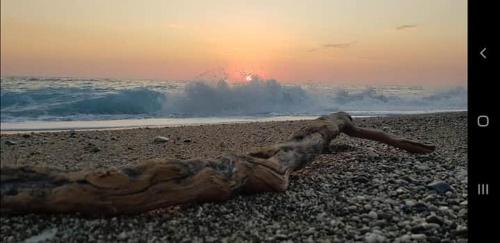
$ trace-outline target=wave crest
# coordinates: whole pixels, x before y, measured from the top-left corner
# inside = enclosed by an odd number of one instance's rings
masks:
[[[53,119],[62,120],[113,119],[156,117],[196,117],[219,116],[258,116],[281,115],[316,115],[340,110],[353,111],[413,111],[457,109],[467,109],[467,90],[461,87],[438,91],[426,95],[408,96],[383,93],[374,88],[351,91],[343,89],[326,89],[318,91],[314,91],[298,86],[283,85],[275,80],[257,80],[241,84],[229,84],[223,81],[213,84],[201,82],[190,82],[179,92],[167,87],[160,89],[155,83],[148,86],[122,89],[100,88],[93,86],[62,88],[42,87],[44,88],[18,90],[12,89],[1,89],[1,107],[2,121],[24,120],[49,120]]]

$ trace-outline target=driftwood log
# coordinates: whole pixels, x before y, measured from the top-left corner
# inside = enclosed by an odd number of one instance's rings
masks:
[[[173,205],[196,202],[221,201],[229,199],[234,193],[282,192],[288,188],[290,172],[302,168],[329,147],[330,141],[343,132],[350,136],[378,141],[414,153],[431,153],[435,146],[427,145],[390,135],[378,130],[356,127],[348,113],[340,112],[318,118],[297,132],[286,142],[262,148],[247,154],[234,154],[224,155],[214,159],[192,159],[188,160],[162,159],[150,160],[138,165],[127,166],[122,168],[97,171],[89,171],[67,172],[44,168],[22,167],[21,168],[1,168],[1,213],[29,213],[33,212],[54,213],[80,212],[84,214],[103,215],[137,213]]]

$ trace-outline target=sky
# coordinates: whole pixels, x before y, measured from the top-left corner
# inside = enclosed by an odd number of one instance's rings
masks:
[[[389,84],[447,86],[466,85],[467,79],[467,3],[461,0],[277,0],[216,0],[212,1],[170,0],[2,0],[1,5],[1,76],[21,75],[124,78],[135,79],[191,80],[199,78],[201,74],[224,70],[231,82],[242,82],[252,75],[287,83],[319,82],[345,84],[385,85]]]

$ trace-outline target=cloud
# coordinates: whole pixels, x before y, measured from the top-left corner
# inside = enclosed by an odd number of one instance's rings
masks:
[[[356,41],[350,41],[352,42],[334,43],[330,43],[324,44],[317,48],[311,48],[306,51],[309,52],[313,52],[318,51],[329,48],[334,48],[343,49],[351,47],[352,45],[356,43]]]
[[[408,24],[406,25],[401,25],[396,27],[397,30],[401,30],[406,29],[415,28],[418,26],[413,24],[408,25]]]
[[[342,43],[334,43],[324,44],[323,47],[326,48],[347,48],[351,46],[356,42],[354,41],[350,42]]]

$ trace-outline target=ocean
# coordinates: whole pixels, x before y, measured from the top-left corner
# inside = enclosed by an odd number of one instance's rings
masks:
[[[435,112],[462,111],[467,109],[467,91],[465,87],[454,87],[443,89],[432,89],[416,86],[341,86],[329,84],[284,84],[274,80],[254,80],[244,83],[231,84],[225,81],[171,81],[65,78],[29,77],[1,77],[1,132],[16,131],[62,130],[73,129],[101,129],[152,126],[172,126],[223,123],[282,120],[313,119],[320,115],[338,111],[346,111],[355,116],[382,116],[398,114],[414,114]]]

